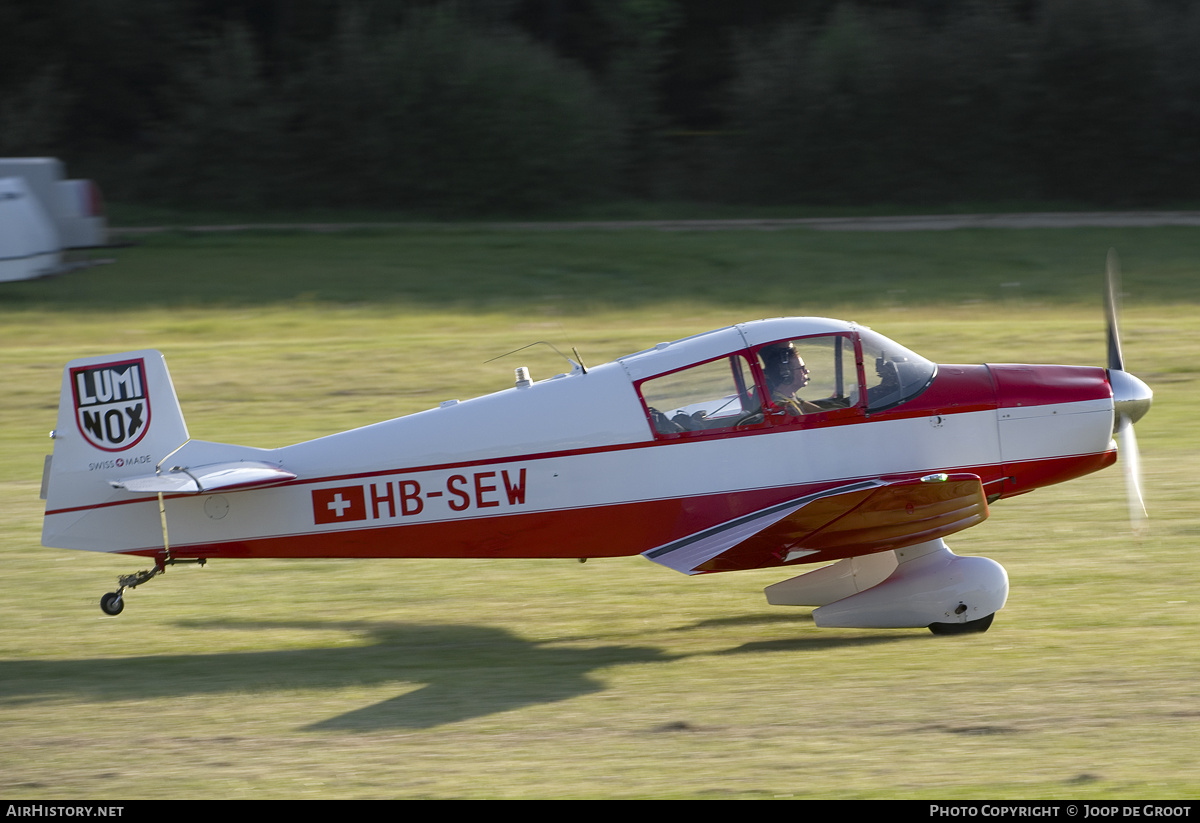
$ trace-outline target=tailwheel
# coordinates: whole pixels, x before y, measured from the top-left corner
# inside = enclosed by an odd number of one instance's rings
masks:
[[[990,627],[995,616],[995,612],[982,618],[961,623],[951,623],[939,622],[931,623],[928,627],[931,632],[936,635],[958,635],[980,633],[986,632]]]
[[[100,603],[101,608],[104,613],[113,616],[119,615],[123,611],[124,605],[122,594],[118,592],[110,592],[102,596]]]

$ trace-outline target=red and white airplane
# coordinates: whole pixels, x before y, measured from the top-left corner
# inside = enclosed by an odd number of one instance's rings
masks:
[[[838,320],[796,317],[750,322],[670,342],[589,369],[573,361],[570,372],[535,382],[519,368],[515,386],[492,394],[270,451],[190,439],[162,354],[147,350],[73,360],[64,369],[53,455],[46,459],[44,545],[152,557],[155,568],[126,576],[100,603],[107,615],[122,612],[125,592],[177,563],[220,558],[594,558],[639,555],[686,574],[825,564],[765,590],[772,604],[815,606],[815,625],[838,627],[928,627],[936,633],[984,632],[1008,596],[1007,572],[991,559],[953,555],[942,538],[985,520],[990,503],[1100,470],[1116,461],[1115,432],[1132,467],[1131,510],[1143,514],[1131,425],[1148,410],[1153,394],[1124,368],[1110,296],[1108,368],[1052,365],[937,365],[866,327]]]

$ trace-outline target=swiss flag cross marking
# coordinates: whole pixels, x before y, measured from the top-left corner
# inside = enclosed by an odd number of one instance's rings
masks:
[[[312,490],[313,514],[315,524],[320,525],[366,520],[365,496],[362,486],[327,488]]]

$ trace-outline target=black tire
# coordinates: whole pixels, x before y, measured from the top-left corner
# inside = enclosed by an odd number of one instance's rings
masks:
[[[981,633],[986,632],[992,624],[995,612],[979,619],[962,623],[932,623],[928,627],[931,632],[936,635],[957,635]]]
[[[119,615],[123,611],[124,605],[123,597],[118,593],[111,592],[106,594],[101,598],[100,605],[103,612],[111,616]]]

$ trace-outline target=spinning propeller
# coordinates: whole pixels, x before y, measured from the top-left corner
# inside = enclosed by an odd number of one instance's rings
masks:
[[[1115,249],[1110,249],[1107,256],[1105,305],[1107,318],[1107,344],[1108,356],[1107,367],[1114,398],[1114,432],[1118,439],[1120,458],[1124,468],[1131,526],[1135,534],[1142,535],[1148,530],[1148,516],[1143,501],[1139,450],[1134,432],[1134,425],[1150,408],[1153,396],[1151,389],[1141,380],[1125,371],[1118,327],[1118,313],[1120,293],[1120,275],[1119,260]]]

